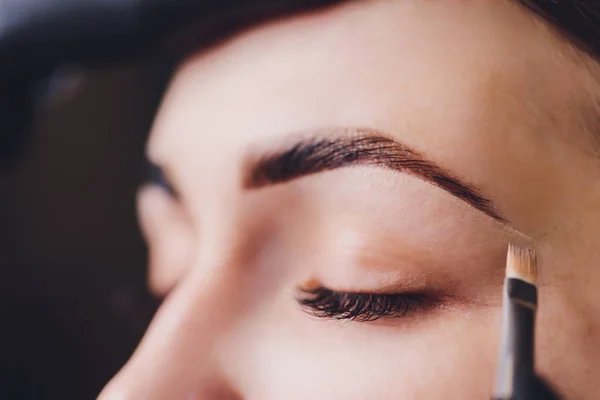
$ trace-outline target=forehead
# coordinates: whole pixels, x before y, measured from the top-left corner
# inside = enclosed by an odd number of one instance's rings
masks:
[[[152,153],[179,144],[178,153],[184,149],[186,140],[205,141],[216,147],[217,137],[230,139],[241,145],[246,140],[280,135],[286,132],[321,126],[348,124],[367,126],[378,124],[397,132],[417,129],[426,131],[442,121],[458,128],[483,116],[499,102],[506,103],[523,92],[532,97],[532,88],[540,87],[540,74],[532,71],[527,61],[533,59],[541,41],[531,39],[537,46],[528,46],[523,37],[541,36],[526,14],[517,6],[507,2],[436,2],[373,1],[350,3],[321,13],[278,22],[247,33],[211,51],[192,57],[179,71],[167,96],[155,130],[156,143],[151,144]]]
[[[526,214],[526,220],[541,220],[545,210],[539,206],[539,196],[523,190],[536,182],[537,193],[545,193],[540,180],[545,176],[559,176],[558,160],[563,158],[563,141],[548,138],[549,122],[561,125],[555,110],[565,115],[579,97],[580,89],[574,82],[574,64],[560,52],[566,48],[553,32],[513,1],[443,2],[382,0],[349,3],[321,12],[268,24],[243,34],[212,50],[191,57],[179,70],[166,96],[149,143],[150,157],[174,171],[180,185],[205,193],[221,187],[241,173],[247,153],[273,145],[296,133],[333,126],[373,127],[384,131],[462,177],[501,204],[509,215]],[[199,184],[212,179],[210,188]]]

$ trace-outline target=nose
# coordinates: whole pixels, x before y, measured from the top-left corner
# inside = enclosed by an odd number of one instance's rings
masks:
[[[238,298],[240,280],[231,269],[221,268],[193,268],[190,273],[170,295],[158,311],[144,338],[128,363],[108,385],[99,396],[99,400],[138,400],[142,399],[157,400],[167,399],[172,400],[241,400],[219,363],[215,350],[219,340],[234,315]]]

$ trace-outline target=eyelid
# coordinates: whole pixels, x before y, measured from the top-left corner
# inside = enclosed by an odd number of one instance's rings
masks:
[[[322,287],[302,290],[302,296],[297,299],[303,308],[315,317],[327,319],[356,321],[363,322],[372,322],[384,318],[388,319],[408,317],[414,314],[420,309],[427,308],[439,304],[439,301],[424,294],[414,293],[381,294],[354,292],[338,292]]]

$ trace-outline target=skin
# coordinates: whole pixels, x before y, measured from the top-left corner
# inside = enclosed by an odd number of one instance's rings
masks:
[[[600,283],[600,172],[589,122],[597,90],[595,65],[549,27],[513,2],[489,0],[476,2],[422,1],[362,1],[258,27],[189,59],[177,73],[162,106],[148,146],[148,157],[163,167],[180,196],[176,199],[157,187],[143,187],[139,197],[140,222],[150,245],[150,285],[157,294],[168,295],[132,359],[101,394],[100,399],[337,399],[488,398],[493,387],[500,326],[501,300],[506,244],[526,240],[538,250],[540,305],[536,338],[537,369],[568,398],[591,398],[598,392],[594,377],[600,365],[600,300],[597,288]],[[242,184],[255,157],[319,128],[367,127],[380,130],[416,150],[492,199],[509,226],[494,220],[438,188],[408,174],[366,166],[338,169],[255,190]],[[296,301],[299,286],[316,283],[336,290],[372,292],[434,290],[445,294],[441,305],[398,318],[365,323],[319,319],[305,312]]]

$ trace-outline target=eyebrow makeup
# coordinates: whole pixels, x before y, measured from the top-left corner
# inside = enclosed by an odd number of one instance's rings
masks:
[[[504,286],[502,328],[497,381],[493,399],[498,400],[549,400],[558,398],[544,382],[536,376],[534,362],[535,317],[537,309],[537,289],[535,284],[537,277],[537,263],[536,254],[533,249],[510,244],[508,249],[505,284]]]
[[[382,132],[372,129],[355,129],[345,128],[338,130],[321,131],[320,135],[302,139],[279,151],[264,155],[251,169],[246,186],[252,188],[285,182],[307,175],[355,165],[368,165],[411,174],[443,190],[496,220],[505,223],[509,222],[500,215],[495,204],[488,198],[481,194],[477,188],[467,182],[463,182],[451,172],[431,161],[423,154],[396,140],[389,137]]]

